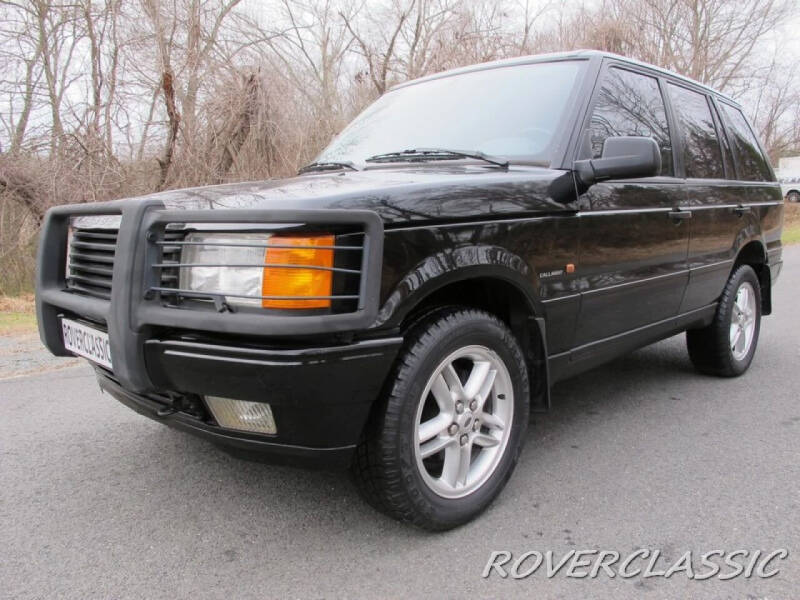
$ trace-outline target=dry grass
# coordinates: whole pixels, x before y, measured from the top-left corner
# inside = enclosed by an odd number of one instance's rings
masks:
[[[782,240],[783,244],[795,244],[800,243],[800,224],[794,224],[793,226],[789,226],[785,227],[782,236]]]
[[[784,217],[785,215],[785,225],[800,225],[800,203],[786,203],[785,206]]]
[[[12,312],[32,314],[35,312],[35,299],[33,294],[28,294],[15,297],[0,296],[0,312]]]
[[[782,237],[783,244],[793,244],[800,243],[800,204],[787,204],[785,205],[784,220],[784,225]]]
[[[0,335],[4,335],[33,333],[36,329],[37,325],[34,304],[34,296],[30,294],[14,297],[0,296]]]

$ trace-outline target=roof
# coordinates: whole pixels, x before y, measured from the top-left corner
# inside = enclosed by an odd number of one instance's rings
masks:
[[[690,84],[722,98],[738,106],[738,102],[721,92],[690,78],[657,66],[609,52],[594,50],[577,50],[571,51],[524,56],[481,63],[444,71],[395,85],[391,89],[398,89],[431,80],[477,71],[543,62],[551,62],[569,60],[587,60],[593,58],[608,58],[649,69],[670,77]]]

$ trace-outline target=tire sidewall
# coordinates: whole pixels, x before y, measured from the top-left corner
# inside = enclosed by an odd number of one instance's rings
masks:
[[[399,423],[394,444],[399,453],[400,467],[409,498],[428,519],[446,527],[458,525],[472,518],[493,500],[508,480],[519,456],[528,422],[528,389],[527,372],[521,352],[510,332],[490,317],[475,314],[474,320],[450,328],[421,354],[393,391],[392,398],[402,403],[398,408]],[[461,498],[451,499],[440,496],[428,487],[419,471],[415,453],[415,430],[418,406],[424,389],[434,369],[450,354],[463,347],[472,345],[485,346],[497,354],[508,369],[514,393],[514,411],[510,435],[503,456],[490,477],[482,486],[470,494]]]

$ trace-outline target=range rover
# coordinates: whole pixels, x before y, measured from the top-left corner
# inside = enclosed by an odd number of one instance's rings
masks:
[[[782,191],[741,107],[729,97],[679,75],[615,55],[584,51],[522,58],[461,68],[395,86],[362,113],[294,178],[186,189],[105,203],[61,206],[47,212],[38,256],[37,307],[41,338],[54,355],[82,355],[93,363],[100,387],[134,410],[163,424],[198,435],[244,457],[329,467],[349,467],[369,503],[396,518],[433,530],[452,528],[476,516],[499,494],[518,461],[532,411],[548,410],[552,384],[642,346],[685,331],[689,357],[700,372],[729,378],[745,373],[756,351],[761,317],[772,311],[771,291],[781,267]]]

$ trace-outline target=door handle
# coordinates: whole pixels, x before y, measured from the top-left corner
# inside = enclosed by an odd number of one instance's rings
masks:
[[[737,216],[742,217],[743,217],[746,212],[749,212],[749,207],[745,207],[745,206],[740,205],[733,209],[733,211]]]
[[[678,222],[688,219],[692,218],[692,212],[688,210],[673,210],[668,213],[670,218]]]

